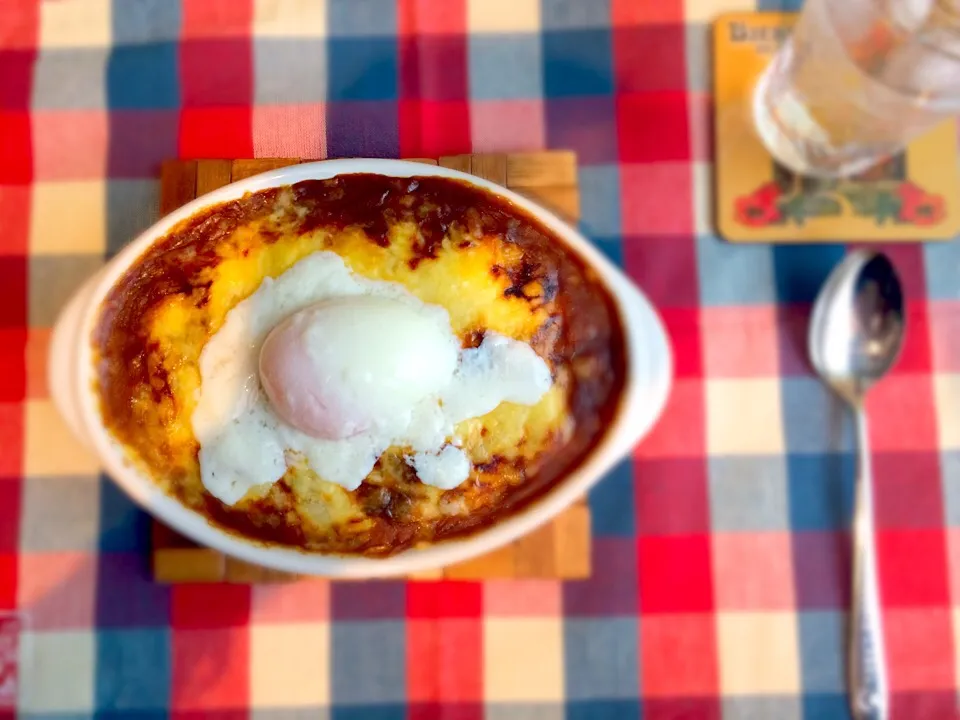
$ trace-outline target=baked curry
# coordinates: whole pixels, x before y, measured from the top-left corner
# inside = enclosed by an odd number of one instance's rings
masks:
[[[143,469],[168,493],[218,526],[252,539],[314,552],[387,555],[409,547],[459,536],[503,518],[541,495],[586,457],[615,415],[625,376],[623,335],[612,300],[592,271],[535,219],[502,198],[460,181],[434,177],[396,178],[355,173],[261,191],[207,209],[181,223],[151,247],[120,278],[105,299],[93,339],[97,368],[97,385],[104,425]],[[471,464],[469,479],[449,491],[422,483],[404,457],[406,448],[390,447],[357,490],[349,491],[318,476],[306,462],[291,462],[281,480],[253,488],[231,506],[210,495],[201,481],[198,444],[190,422],[201,385],[199,358],[205,344],[223,324],[229,311],[256,291],[266,277],[277,277],[317,250],[336,253],[354,273],[365,278],[398,283],[423,302],[442,306],[449,314],[452,329],[465,348],[478,346],[488,331],[528,343],[549,366],[553,381],[550,390],[533,406],[503,402],[490,413],[458,423],[455,432]]]

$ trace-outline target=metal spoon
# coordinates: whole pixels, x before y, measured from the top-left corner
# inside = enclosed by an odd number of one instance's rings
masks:
[[[888,716],[888,694],[876,564],[872,478],[864,402],[867,391],[894,365],[902,346],[905,329],[904,304],[900,281],[890,261],[882,254],[858,250],[848,255],[827,279],[816,300],[809,330],[809,350],[812,364],[824,382],[849,404],[855,415],[859,456],[853,524],[853,577],[850,618],[848,677],[851,710],[856,720],[885,720]]]

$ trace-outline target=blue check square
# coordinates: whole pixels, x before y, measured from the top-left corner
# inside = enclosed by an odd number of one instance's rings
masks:
[[[790,515],[790,525],[795,530],[839,530],[847,527],[852,511],[855,465],[853,453],[835,453],[805,454],[788,454],[787,461]]]
[[[640,676],[638,648],[639,632],[637,616],[586,618],[571,618],[564,621],[564,653],[566,688],[565,696],[571,700],[588,700],[629,699],[636,698],[639,693],[638,681]]]
[[[257,104],[293,104],[325,101],[327,97],[327,52],[323,41],[312,38],[259,38],[254,40],[254,93]]]
[[[170,621],[171,587],[155,583],[150,575],[149,559],[140,553],[102,553],[98,556],[96,624],[101,633],[104,628],[155,627],[167,627]]]
[[[621,234],[620,175],[618,165],[612,164],[581,166],[579,172],[579,181],[581,205],[581,215],[580,224],[585,234],[612,237]]]
[[[589,579],[565,582],[563,586],[564,612],[569,617],[603,617],[627,615],[637,612],[638,604],[637,562],[636,542],[633,538],[599,537],[594,538],[592,546],[592,571]]]
[[[843,692],[845,685],[845,669],[843,661],[846,643],[846,630],[843,613],[835,610],[808,610],[798,613],[798,642],[800,654],[803,687],[810,692]]]
[[[611,93],[614,88],[610,31],[605,29],[587,29],[589,30],[548,31],[543,34],[544,74],[546,95],[550,97],[605,95]]]
[[[159,180],[152,178],[119,178],[107,182],[107,254],[109,258],[117,253],[140,233],[159,218]],[[113,489],[114,494],[120,492]]]
[[[748,720],[764,718],[776,718],[776,720],[801,720],[801,708],[799,699],[795,696],[773,695],[766,696],[760,695],[751,696],[727,696],[722,699],[722,717],[726,720]]]
[[[566,148],[576,151],[580,165],[611,164],[617,160],[617,123],[614,99],[610,96],[572,97],[550,98],[546,103],[546,120],[547,142],[549,147]]]
[[[364,0],[360,3],[356,0],[327,0],[327,11],[328,33],[332,36],[351,36],[394,35],[397,31],[397,3],[393,0]]]
[[[31,101],[33,109],[52,110],[100,110],[107,104],[106,69],[112,56],[103,48],[42,48],[38,53],[33,69],[32,97]]]
[[[774,270],[778,300],[783,303],[812,303],[829,274],[846,253],[843,245],[798,246],[774,246],[773,251]]]
[[[557,29],[597,27],[608,27],[611,22],[611,0],[590,0],[586,2],[571,2],[571,0],[542,0],[541,6],[542,24],[547,29]]]
[[[350,37],[346,38],[329,38],[328,46],[329,98],[334,101],[360,101],[397,99],[398,50],[396,38]]]
[[[140,45],[118,46],[113,49],[107,61],[107,98],[110,109],[159,109],[176,108],[180,101],[180,95],[177,47],[174,43],[166,42]]]
[[[407,720],[408,716],[406,706],[401,704],[379,704],[375,705],[347,706],[335,706],[330,709],[330,720]],[[311,711],[307,711],[302,717],[318,717]]]
[[[542,57],[540,36],[530,34],[492,35],[480,34],[469,37],[469,74],[471,99],[478,100],[515,99],[534,99],[543,96]]]
[[[406,586],[404,582],[394,581],[375,581],[353,582],[346,581],[331,584],[331,617],[336,620],[386,619],[404,618],[406,610]]]
[[[101,551],[110,552],[149,552],[150,546],[152,520],[148,514],[142,510],[106,476],[100,476],[100,499],[99,546]]]
[[[635,522],[634,513],[633,471],[632,462],[628,458],[613,468],[602,481],[593,488],[589,495],[593,534],[601,536],[620,536],[631,537],[634,533]]]
[[[771,248],[764,246],[731,245],[710,234],[697,236],[698,274],[701,301],[704,305],[712,307],[773,304],[776,298],[773,261]]]
[[[171,40],[179,37],[182,25],[181,3],[164,0],[138,0],[134,3],[123,0],[114,0],[111,7],[112,39],[115,44],[126,44],[145,43],[160,40]]]
[[[850,714],[848,696],[844,693],[834,693],[832,694],[804,694],[803,699],[803,718],[813,720],[849,720]]]
[[[98,710],[126,711],[149,710],[162,710],[167,707],[170,696],[171,666],[171,647],[170,630],[166,628],[127,628],[123,629],[100,629],[96,635],[97,654],[96,693],[96,706]]]
[[[639,700],[619,699],[606,699],[585,701],[567,700],[565,720],[640,720],[642,714]]]
[[[162,161],[177,156],[180,113],[175,110],[114,110],[109,114],[109,128],[108,169],[111,178],[157,178]]]
[[[781,382],[784,433],[787,450],[792,453],[836,453],[851,452],[854,448],[854,435],[853,420],[849,410],[840,398],[816,378],[806,376],[784,377]]]
[[[939,300],[955,300],[960,298],[960,285],[957,281],[956,269],[960,264],[960,243],[952,242],[948,243],[929,243],[924,245],[923,254],[927,291],[930,299]]]
[[[341,706],[358,706],[374,703],[383,704],[404,702],[406,698],[407,675],[406,624],[401,620],[375,621],[371,620],[349,621],[331,623],[330,665],[332,669],[331,686],[331,701],[338,712]],[[367,677],[376,678],[376,682],[358,682],[356,668],[363,668]],[[365,719],[370,715],[356,715]]]

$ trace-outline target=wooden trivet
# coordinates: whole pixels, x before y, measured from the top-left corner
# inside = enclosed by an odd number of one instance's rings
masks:
[[[591,566],[590,514],[586,500],[581,500],[545,526],[501,549],[473,560],[428,573],[417,574],[410,579],[436,579],[479,580],[499,578],[540,578],[573,579],[589,577]],[[505,186],[540,203],[572,222],[579,218],[579,196],[576,155],[569,150],[530,153],[461,155],[415,161],[465,171]],[[215,550],[199,546],[155,521],[152,539],[152,563],[154,580],[164,583],[211,582],[262,583],[296,580],[298,576],[265,568],[234,559]],[[309,160],[286,159],[175,160],[164,163],[161,173],[161,213],[165,215],[198,196],[232,182],[269,170]]]

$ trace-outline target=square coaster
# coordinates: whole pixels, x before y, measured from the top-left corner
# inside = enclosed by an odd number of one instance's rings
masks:
[[[841,179],[823,179],[800,176],[773,160],[763,146],[753,126],[752,96],[756,81],[789,33],[795,13],[733,13],[718,18],[714,24],[715,144],[716,221],[720,235],[730,242],[920,241],[952,239],[960,230],[960,171],[954,159],[957,154],[956,122],[950,119],[913,141],[904,151],[860,175]]]

